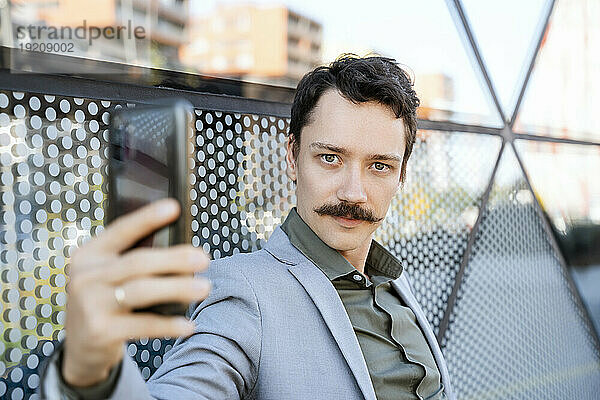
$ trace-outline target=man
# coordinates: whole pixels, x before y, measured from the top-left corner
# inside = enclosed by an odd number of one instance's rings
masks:
[[[432,331],[411,290],[401,263],[371,238],[402,184],[415,137],[417,98],[407,74],[390,58],[345,56],[306,75],[299,83],[293,104],[287,150],[288,175],[296,182],[297,204],[280,227],[276,228],[263,250],[248,254],[239,254],[211,262],[207,272],[213,290],[202,277],[186,278],[184,273],[204,271],[208,262],[204,254],[190,246],[124,251],[142,237],[175,219],[179,210],[166,200],[119,219],[73,256],[64,348],[55,354],[41,385],[45,396],[64,394],[66,398],[173,399],[453,399],[446,365]],[[123,347],[127,338],[180,336],[154,375],[145,383],[136,366]],[[192,315],[192,328],[178,318],[131,314],[130,309],[167,301],[191,302],[203,299]],[[180,275],[159,277],[166,272]]]

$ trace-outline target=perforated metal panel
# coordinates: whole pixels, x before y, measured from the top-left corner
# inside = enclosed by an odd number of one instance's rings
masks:
[[[285,143],[289,120],[284,118],[197,110],[196,132],[196,168],[192,193],[192,215],[196,218],[191,227],[195,233],[192,240],[193,245],[202,246],[216,258],[241,252],[255,251],[263,246],[275,226],[281,222],[295,201],[292,183],[285,173]]]
[[[435,332],[437,333],[466,247],[468,236],[475,222],[481,197],[488,185],[501,144],[500,138],[486,135],[429,131],[419,131],[407,171],[407,177],[403,188],[393,201],[386,219],[374,236],[401,260],[410,277],[415,294]]]
[[[461,399],[596,399],[600,391],[600,355],[589,324],[568,281],[567,273],[554,250],[535,205],[533,195],[527,186],[511,146],[506,146],[488,204],[483,216],[448,329],[443,342],[451,376]]]
[[[19,385],[26,393],[37,387],[37,376],[29,366],[37,364],[35,352],[43,357],[51,353],[54,347],[52,342],[63,338],[66,275],[71,251],[84,240],[102,228],[104,213],[102,205],[106,191],[104,185],[104,152],[106,141],[104,129],[109,116],[106,112],[109,102],[16,92],[2,91],[0,95],[0,173],[1,177],[0,222],[3,339],[0,343],[3,353],[0,362],[0,371],[3,375],[7,368],[19,364],[25,367],[13,369],[7,382],[16,392],[10,395],[19,399]],[[0,393],[9,389],[2,385]]]
[[[0,95],[0,173],[2,189],[0,220],[3,342],[1,342],[0,375],[8,375],[0,385],[0,395],[20,396],[32,394],[39,381],[32,361],[51,354],[55,342],[63,339],[65,292],[70,256],[74,248],[103,228],[106,173],[108,109],[127,105],[95,100],[3,91]],[[213,258],[255,250],[262,246],[275,226],[281,222],[295,201],[291,184],[285,173],[271,174],[274,168],[285,172],[285,153],[283,145],[288,119],[202,110],[196,110],[195,169],[192,178],[193,244],[211,252]],[[130,344],[128,351],[138,364],[145,379],[162,363],[162,356],[174,341],[166,340],[141,340]]]

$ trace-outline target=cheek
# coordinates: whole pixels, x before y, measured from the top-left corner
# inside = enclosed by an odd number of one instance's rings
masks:
[[[322,203],[335,196],[335,192],[334,188],[335,186],[331,180],[314,174],[306,173],[299,178],[296,192],[297,196],[305,199],[312,203]]]
[[[383,184],[382,185],[380,181],[378,185],[373,185],[369,192],[369,196],[370,202],[377,210],[383,211],[387,210],[391,202],[397,194],[397,186],[393,183],[387,184]]]
[[[329,174],[324,173],[323,169],[315,165],[308,160],[304,160],[298,165],[297,172],[298,179],[297,184],[297,194],[299,190],[303,196],[313,198],[317,201],[324,198],[328,198],[331,194],[335,192],[336,183],[334,178]]]

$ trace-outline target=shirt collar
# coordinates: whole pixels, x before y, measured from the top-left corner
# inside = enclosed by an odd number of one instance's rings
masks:
[[[357,271],[338,251],[330,247],[322,241],[319,237],[304,221],[299,215],[295,207],[289,213],[287,217],[280,227],[287,235],[292,245],[298,249],[302,254],[310,260],[332,281],[347,274]],[[403,268],[401,262],[376,241],[372,240],[368,255],[366,261],[365,272],[368,276],[381,275],[391,279],[396,279],[401,275]]]

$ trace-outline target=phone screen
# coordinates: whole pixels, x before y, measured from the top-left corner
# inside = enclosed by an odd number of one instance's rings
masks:
[[[153,109],[134,109],[124,110],[117,114],[113,123],[113,156],[111,161],[113,168],[113,185],[117,195],[112,197],[119,214],[125,214],[151,202],[168,197],[172,192],[170,188],[172,171],[168,168],[173,162],[169,151],[172,147],[171,140],[175,130],[174,117],[170,109],[161,108]],[[169,245],[169,228],[165,227],[152,235],[142,240],[137,246],[143,246],[164,247]]]

